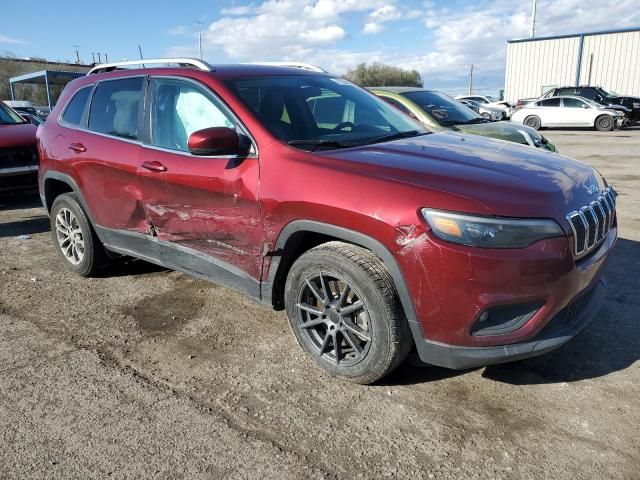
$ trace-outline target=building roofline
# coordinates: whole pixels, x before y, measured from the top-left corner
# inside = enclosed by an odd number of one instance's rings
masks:
[[[508,40],[507,43],[519,43],[541,41],[546,40],[550,40],[570,38],[576,38],[590,36],[612,34],[620,33],[635,32],[640,31],[640,27],[631,27],[633,28],[617,29],[589,32],[571,34],[551,36]]]

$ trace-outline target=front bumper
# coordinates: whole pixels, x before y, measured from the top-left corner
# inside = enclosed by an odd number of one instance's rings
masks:
[[[18,190],[29,189],[37,187],[37,181],[38,165],[30,165],[28,166],[24,166],[5,168],[0,168],[0,192],[8,192]]]
[[[418,355],[423,362],[453,369],[465,369],[515,361],[540,355],[547,353],[560,347],[571,340],[591,322],[597,314],[604,299],[606,287],[603,280],[599,279],[596,284],[584,291],[579,293],[571,303],[552,318],[545,328],[534,338],[524,342],[486,347],[469,347],[443,344],[425,339],[417,345]]]

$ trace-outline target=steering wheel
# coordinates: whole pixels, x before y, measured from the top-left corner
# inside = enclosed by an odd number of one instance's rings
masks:
[[[348,127],[350,127],[353,129],[354,125],[355,126],[352,122],[348,121],[346,121],[340,123],[333,128],[334,131],[338,131],[343,130]]]

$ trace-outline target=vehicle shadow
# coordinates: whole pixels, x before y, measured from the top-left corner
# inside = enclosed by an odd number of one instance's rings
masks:
[[[45,215],[36,215],[22,220],[4,223],[0,223],[0,238],[15,237],[42,233],[50,230],[49,218]]]
[[[592,324],[562,348],[542,356],[516,362],[486,367],[482,374],[483,378],[516,385],[524,385],[569,382],[595,378],[628,368],[640,359],[640,322],[636,313],[640,310],[640,276],[635,274],[640,268],[640,242],[619,238],[606,270],[607,294],[604,305]],[[378,383],[381,385],[406,385],[444,380],[467,373],[471,370],[457,371],[429,366],[414,366],[408,361]]]
[[[170,269],[142,260],[130,257],[119,257],[114,259],[102,270],[95,276],[98,278],[107,278],[132,276],[153,274],[170,271]]]

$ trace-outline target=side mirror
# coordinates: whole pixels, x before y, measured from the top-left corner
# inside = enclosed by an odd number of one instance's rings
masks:
[[[246,137],[240,135],[233,129],[225,127],[211,127],[193,132],[188,139],[188,149],[191,154],[199,156],[220,156],[235,155],[240,156],[248,154],[250,149],[250,143]]]

